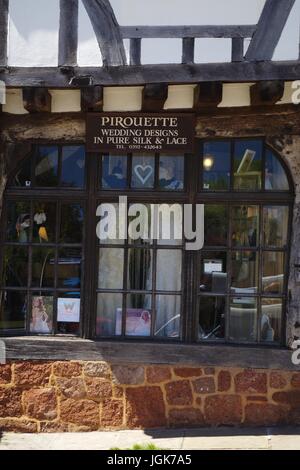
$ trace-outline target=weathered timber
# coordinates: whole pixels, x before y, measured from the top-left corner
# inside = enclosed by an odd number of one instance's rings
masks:
[[[104,66],[115,65],[126,65],[126,56],[123,41],[121,36],[120,29],[109,0],[82,0],[85,8],[88,14],[98,41],[99,46],[102,56]]]
[[[258,105],[268,105],[277,103],[282,97],[284,92],[284,81],[264,81],[262,82],[258,82],[250,87],[251,105],[257,106]]]
[[[140,65],[141,63],[141,39],[139,38],[133,38],[135,39],[130,39],[130,65]]]
[[[194,62],[194,55],[195,39],[193,38],[183,38],[182,45],[182,63],[185,64],[189,64]]]
[[[271,60],[282,33],[283,30],[295,1],[296,0],[267,0],[264,7],[255,32],[248,48],[245,58],[250,61],[258,61]]]
[[[283,80],[290,81],[300,79],[300,61],[268,61],[266,62],[243,62],[227,63],[191,64],[187,65],[177,64],[106,67],[82,67],[73,69],[74,76],[87,76],[91,77],[93,85],[119,86],[140,85],[148,83],[158,83],[179,84],[215,81],[217,76],[219,81],[238,82],[243,82],[267,80]],[[70,88],[70,79],[66,74],[60,73],[58,67],[39,67],[25,68],[9,67],[0,74],[0,80],[5,81],[8,87],[43,86],[50,88]]]
[[[23,103],[24,107],[29,113],[46,112],[51,112],[51,102],[52,98],[47,88],[32,88],[28,87],[23,89]]]
[[[77,66],[78,33],[78,0],[60,0],[60,13],[59,36],[59,45],[58,62],[59,66]]]
[[[194,109],[198,110],[204,107],[216,107],[222,100],[223,91],[223,87],[222,82],[204,82],[197,85],[194,90]]]
[[[85,112],[101,112],[103,108],[103,87],[101,86],[91,86],[93,87],[89,87],[81,89],[81,110]]]
[[[148,112],[157,111],[161,111],[163,108],[166,100],[168,96],[168,84],[146,84],[143,90],[142,99],[142,110]]]
[[[0,0],[0,67],[5,66],[7,65],[8,53],[7,49],[8,39],[8,18],[9,4],[9,0]]]
[[[106,361],[112,363],[173,364],[184,363],[184,364],[255,368],[268,369],[275,369],[296,370],[298,366],[292,365],[291,354],[290,350],[255,347],[237,347],[223,344],[223,351],[221,355],[219,345],[206,345],[161,344],[138,342],[99,342],[79,339],[37,338],[19,337],[21,338],[5,338],[7,360],[85,360]],[[138,349],[138,358],[136,353]]]
[[[121,26],[120,28],[121,34],[124,39],[137,38],[232,38],[236,37],[241,38],[248,38],[252,37],[257,27],[256,25],[205,25],[183,26],[164,25],[158,26],[149,26],[138,25],[134,26]]]
[[[232,41],[232,62],[238,62],[243,61],[244,49],[244,39],[242,38],[233,38]]]

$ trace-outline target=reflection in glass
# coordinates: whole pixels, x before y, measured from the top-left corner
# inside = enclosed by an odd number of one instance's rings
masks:
[[[63,243],[81,243],[82,239],[83,222],[84,212],[82,206],[78,204],[71,204],[67,205],[65,204],[61,206],[61,225],[60,238]]]
[[[80,318],[80,292],[64,292],[59,295],[57,301],[57,327],[58,333],[63,334],[67,334],[75,336],[79,334]]]
[[[203,149],[203,189],[208,190],[228,190],[230,185],[230,170],[231,162],[230,149],[231,145],[230,142],[205,142]]]
[[[263,208],[264,228],[264,246],[268,247],[285,248],[287,244],[288,221],[289,215],[289,210],[288,206],[266,206]]]
[[[26,202],[19,202],[9,201],[7,205],[7,221],[6,240],[12,242],[16,242],[25,243],[30,241],[30,227],[31,223],[30,218],[30,203]]]
[[[131,188],[154,188],[155,166],[155,160],[154,156],[148,155],[149,156],[141,155],[134,155],[132,158],[132,169]]]
[[[4,250],[3,277],[2,275],[3,284],[7,286],[22,287],[27,286],[28,278],[28,248],[10,247],[6,247]]]
[[[182,252],[179,250],[163,250],[159,249],[157,252],[156,282],[156,289],[164,291],[181,291],[182,260]]]
[[[106,293],[99,293],[97,296],[97,317],[96,332],[97,336],[116,336],[116,324],[117,312],[120,311],[122,312],[122,294],[112,293],[114,294]]]
[[[55,251],[52,249],[36,247],[32,247],[32,280],[31,285],[34,287],[52,287],[54,283],[54,267]]]
[[[257,254],[254,252],[239,251],[241,252],[232,252],[232,274],[231,291],[235,293],[256,293],[258,286],[258,271]]]
[[[144,249],[130,248],[128,251],[128,265],[127,284],[127,288],[131,290],[150,290],[152,287],[152,274],[153,252],[151,249]]]
[[[47,293],[47,294],[40,295],[39,293],[33,293],[31,300],[31,306],[30,329],[31,333],[45,334],[49,334],[52,332],[53,324],[53,295]]]
[[[127,234],[126,225],[126,217],[124,217],[124,211],[119,212],[119,205],[116,203],[109,203],[110,210],[104,211],[102,213],[100,201],[97,210],[98,222],[96,228],[96,233],[99,245],[100,244],[124,245],[124,234]],[[128,217],[128,224],[130,220]]]
[[[155,230],[152,223],[151,229],[151,233],[157,234],[157,245],[181,245],[183,240],[183,206],[179,204],[175,203],[176,204],[159,204],[158,207],[156,222],[157,222]]]
[[[182,190],[184,187],[184,157],[176,156],[165,156],[161,155],[159,161],[159,188],[167,190]]]
[[[128,216],[128,243],[130,244],[143,245],[148,246],[154,242],[151,238],[153,231],[152,227],[153,223],[154,213],[154,204],[144,204],[134,203],[129,205]]]
[[[227,281],[228,277],[227,270],[227,257],[226,252],[201,252],[201,270],[200,287],[200,291],[218,293],[226,293],[227,289]]]
[[[26,158],[26,159],[22,165],[21,169],[17,172],[12,181],[10,185],[12,187],[32,188],[31,173],[31,165],[32,159],[30,158]]]
[[[105,189],[125,189],[127,186],[127,156],[102,155],[102,187]]]
[[[232,209],[232,246],[245,246],[256,247],[259,241],[258,237],[259,231],[259,206],[248,206],[244,205],[242,206],[234,206]]]
[[[204,237],[206,246],[224,246],[227,244],[228,222],[228,211],[227,206],[206,204],[204,211]]]
[[[289,190],[289,184],[286,173],[281,163],[271,151],[267,149],[266,154],[265,180],[265,190]]]
[[[215,340],[224,338],[225,330],[225,323],[226,301],[224,297],[200,297],[199,302],[199,321],[198,340]]]
[[[229,336],[230,340],[238,342],[255,342],[257,338],[257,302],[255,298],[247,297],[236,297],[231,299],[230,307]]]
[[[137,294],[127,294],[126,319],[126,335],[131,336],[151,336],[151,295]],[[117,327],[116,334],[121,334],[121,308],[117,315]]]
[[[25,292],[17,291],[0,291],[0,329],[25,329],[25,321],[27,310],[27,295]]]
[[[261,166],[262,156],[262,141],[258,140],[236,140],[234,147],[234,189],[239,190],[253,190],[261,188],[261,176],[262,170]]]
[[[58,287],[63,287],[71,289],[79,288],[81,284],[81,249],[71,248],[65,248],[59,250],[58,254],[57,267],[57,281]]]
[[[156,295],[156,313],[155,330],[154,334],[158,337],[164,337],[175,338],[179,337],[180,333],[181,300],[181,296],[171,295]]]
[[[37,150],[36,159],[35,174],[35,178],[36,186],[51,187],[58,185],[58,147],[54,146],[39,146]]]
[[[280,342],[281,334],[282,303],[282,299],[270,298],[263,298],[261,303],[262,307],[260,326],[261,327],[260,334],[260,340],[263,342]]]
[[[84,186],[85,164],[85,151],[84,146],[62,146],[62,160],[61,181],[62,185],[66,187],[82,188]]]
[[[263,286],[263,290],[265,293],[280,294],[283,292],[284,282],[284,260],[285,256],[284,253],[278,252],[263,252],[263,277],[262,282]]]
[[[36,243],[51,243],[55,242],[56,216],[56,203],[35,203],[33,211],[33,241]]]
[[[123,289],[123,280],[124,258],[124,249],[118,248],[101,248],[99,251],[99,260],[98,283],[98,288],[105,289]]]

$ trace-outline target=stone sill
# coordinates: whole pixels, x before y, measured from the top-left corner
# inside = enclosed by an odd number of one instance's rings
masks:
[[[170,344],[135,342],[92,341],[84,339],[65,337],[11,337],[2,339],[6,346],[7,361],[22,360],[74,360],[103,361],[116,364],[127,363],[156,364],[179,364],[192,365],[265,369],[299,370],[300,366],[293,365],[291,359],[291,351],[287,349],[273,348],[266,348],[218,344],[200,344],[190,345],[175,343]]]

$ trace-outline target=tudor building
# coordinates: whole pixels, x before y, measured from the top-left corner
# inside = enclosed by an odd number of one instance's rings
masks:
[[[1,233],[0,334],[6,345],[7,364],[0,366],[0,428],[19,431],[64,431],[109,428],[228,424],[265,425],[299,423],[299,369],[292,361],[291,345],[298,338],[300,294],[300,236],[299,191],[300,113],[295,99],[300,71],[300,61],[272,61],[273,54],[296,1],[266,0],[257,24],[225,26],[120,26],[108,0],[82,0],[98,42],[104,65],[84,68],[77,65],[78,33],[78,0],[60,0],[58,67],[16,67],[8,63],[9,0],[0,0],[0,79],[6,84],[6,99],[0,115]],[[163,212],[171,210],[176,232],[184,230],[180,209],[186,204],[204,205],[204,244],[201,250],[187,251],[184,236],[175,240],[122,238],[107,241],[97,237],[101,203],[112,203],[116,208],[120,196],[126,196],[129,204],[144,203],[144,216],[150,222],[154,204]],[[182,40],[182,64],[141,65],[141,49],[143,38],[178,38]],[[231,62],[199,64],[194,62],[195,42],[199,38],[229,38],[232,45]],[[130,39],[128,62],[123,41]]]

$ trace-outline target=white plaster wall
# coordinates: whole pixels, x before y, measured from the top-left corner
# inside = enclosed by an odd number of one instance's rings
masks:
[[[110,0],[114,9],[119,23],[125,25],[144,24],[148,25],[205,24],[251,24],[256,23],[263,7],[265,0],[137,0]],[[59,0],[10,0],[9,62],[13,66],[57,66],[58,51]],[[78,63],[82,66],[100,66],[102,62],[96,39],[88,17],[80,0],[79,23],[79,40]],[[181,41],[174,39],[142,40],[142,63],[153,63],[180,62],[181,56]],[[276,60],[294,59],[298,56],[300,0],[297,0],[274,56]],[[195,62],[230,61],[230,41],[219,39],[197,39],[195,49]],[[125,44],[128,54],[128,40]]]

